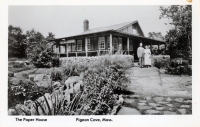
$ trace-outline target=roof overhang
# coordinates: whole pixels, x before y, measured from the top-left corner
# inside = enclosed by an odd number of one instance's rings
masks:
[[[121,32],[114,30],[110,30],[106,31],[96,32],[86,34],[82,34],[71,36],[61,38],[57,38],[57,39],[51,41],[60,42],[63,44],[71,43],[75,42],[76,37],[77,39],[80,38],[84,38],[94,36],[108,35],[110,34],[117,35],[125,37],[133,38],[137,38],[143,40],[147,43],[155,45],[160,44],[166,44],[166,42],[165,41],[157,40],[150,38],[145,37],[132,34],[128,33]],[[63,41],[64,39],[64,43]]]

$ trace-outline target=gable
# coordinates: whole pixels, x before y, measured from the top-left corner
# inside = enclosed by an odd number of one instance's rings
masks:
[[[123,27],[117,30],[117,31],[125,33],[133,34],[139,36],[143,36],[144,38],[144,35],[140,27],[138,22],[134,23],[133,23]]]

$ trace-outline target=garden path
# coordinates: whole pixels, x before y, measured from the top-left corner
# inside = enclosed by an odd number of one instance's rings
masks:
[[[192,114],[192,78],[191,76],[183,75],[182,76],[178,75],[169,75],[164,73],[164,70],[160,70],[160,74],[158,69],[154,67],[148,68],[139,68],[138,66],[134,66],[134,67],[128,70],[127,71],[130,77],[131,81],[130,85],[126,89],[135,93],[135,95],[124,95],[125,101],[124,99],[124,104],[122,107],[123,110],[118,111],[118,115],[128,115],[126,110],[132,110],[129,108],[133,108],[134,112],[128,114],[131,115],[138,115],[138,111],[142,114],[151,114],[149,115],[158,114],[170,115],[183,114]],[[123,107],[128,107],[127,109]]]

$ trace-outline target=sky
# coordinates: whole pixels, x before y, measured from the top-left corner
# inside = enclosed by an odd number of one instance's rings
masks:
[[[8,17],[9,25],[16,26],[22,28],[24,33],[29,30],[33,29],[42,33],[45,37],[48,35],[48,31],[54,33],[56,38],[64,37],[78,34],[83,32],[83,22],[85,19],[89,20],[89,29],[107,26],[132,21],[138,20],[139,23],[146,37],[147,37],[149,32],[161,32],[165,36],[167,31],[172,28],[168,25],[164,25],[169,21],[166,19],[159,19],[160,13],[159,6],[155,5],[152,6],[148,5],[119,5],[114,5],[110,6],[106,5],[102,6],[83,6],[85,5],[79,6],[59,6],[9,6],[9,15]]]

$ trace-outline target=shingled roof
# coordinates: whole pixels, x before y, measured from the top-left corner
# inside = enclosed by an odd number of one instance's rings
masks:
[[[112,25],[103,27],[93,28],[78,34],[64,37],[62,38],[65,38],[76,36],[86,35],[89,34],[102,32],[107,31],[111,31],[111,30],[115,31],[119,30],[119,29],[132,24],[137,23],[138,23],[139,26],[139,24],[137,20],[135,21],[134,21],[123,23]],[[61,38],[58,38],[54,40],[61,39],[63,39]],[[142,33],[143,35],[143,32]]]

